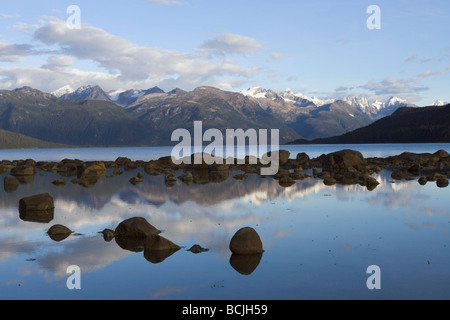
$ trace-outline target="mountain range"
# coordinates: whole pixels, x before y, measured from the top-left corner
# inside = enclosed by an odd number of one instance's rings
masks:
[[[242,90],[238,93],[244,96],[292,129],[304,139],[314,139],[339,135],[367,125],[394,112],[400,107],[404,106],[417,107],[407,101],[392,96],[386,101],[370,100],[364,97],[356,96],[350,96],[340,100],[334,99],[323,100],[316,97],[311,98],[301,93],[295,93],[290,89],[280,92],[259,87],[254,87],[246,90]],[[136,110],[136,106],[144,101],[146,106],[150,103],[167,107],[167,97],[177,97],[176,101],[171,101],[172,106],[184,104],[183,99],[189,100],[189,96],[185,95],[186,91],[178,88],[166,93],[161,89],[157,87],[145,90],[140,89],[122,90],[114,90],[106,93],[98,86],[91,87],[87,86],[59,96],[63,99],[107,100],[124,107],[128,110]],[[66,86],[52,94],[56,95],[60,92],[68,91]],[[195,90],[190,93],[198,96],[199,91]],[[224,92],[216,88],[215,93]],[[228,98],[235,93],[228,92]],[[202,92],[207,94],[207,90]],[[211,92],[213,88],[209,87]]]
[[[406,101],[394,97],[384,102],[368,100],[362,97],[350,97],[340,100],[323,100],[287,90],[282,93],[257,87],[237,92],[224,91],[213,87],[200,87],[188,92],[177,88],[168,93],[157,87],[144,90],[140,89],[118,90],[106,92],[99,86],[85,86],[75,90],[68,85],[51,93],[47,93],[28,87],[19,88],[14,90],[0,90],[0,129],[53,143],[82,146],[96,146],[101,145],[132,146],[171,145],[177,143],[171,141],[171,134],[175,129],[184,128],[192,131],[194,121],[203,120],[204,129],[217,128],[223,132],[227,129],[280,129],[280,143],[285,143],[299,139],[313,139],[337,136],[368,125],[381,118],[391,114],[402,106],[416,107]]]

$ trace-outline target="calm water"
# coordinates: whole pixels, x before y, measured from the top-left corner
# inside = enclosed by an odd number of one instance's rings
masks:
[[[51,182],[60,176],[54,173],[38,172],[32,182],[20,185],[13,194],[0,190],[0,299],[243,299],[450,299],[450,188],[438,188],[433,182],[421,187],[415,180],[393,182],[387,170],[375,176],[381,184],[372,192],[360,186],[326,186],[319,180],[308,178],[288,188],[280,187],[275,180],[252,175],[241,181],[231,178],[221,183],[185,186],[180,180],[173,188],[166,188],[163,176],[155,177],[146,174],[143,184],[135,186],[127,182],[137,171],[127,171],[123,175],[101,179],[92,189],[69,183],[63,187],[56,187]],[[151,263],[143,253],[123,250],[114,240],[106,243],[98,232],[106,228],[114,229],[121,221],[134,216],[143,217],[163,232],[163,236],[184,247],[160,263]],[[119,149],[93,149],[0,151],[0,159],[60,160],[66,158],[113,160],[119,156],[126,156],[136,160],[149,160],[170,153],[171,148],[123,148]],[[253,261],[253,269],[246,271],[246,275],[230,261],[229,241],[235,232],[245,226],[252,226],[261,236],[265,251],[259,261]],[[440,149],[450,150],[450,145],[426,145],[288,146],[291,153],[306,152],[312,157],[347,148],[361,150],[365,156],[388,156],[406,151],[419,152],[434,152]],[[48,225],[19,219],[18,202],[22,197],[48,191],[55,199],[55,217]],[[60,242],[52,241],[45,232],[54,224],[63,224],[78,233]],[[369,290],[365,284],[369,276],[366,272],[370,265],[379,265],[381,272],[381,290]],[[81,272],[81,290],[69,290],[66,285],[69,265],[79,265]],[[194,254],[186,250],[196,243],[210,249],[206,253]]]

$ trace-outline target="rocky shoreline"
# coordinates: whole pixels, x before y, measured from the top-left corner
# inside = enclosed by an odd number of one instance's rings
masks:
[[[236,158],[230,165],[225,161],[215,161],[222,164],[208,165],[204,162],[200,164],[174,164],[171,157],[167,156],[157,160],[145,161],[140,160],[136,161],[121,156],[114,161],[94,161],[86,162],[75,159],[65,159],[59,162],[35,161],[31,159],[23,160],[4,160],[0,162],[0,174],[9,173],[4,179],[4,191],[9,192],[14,192],[20,184],[31,183],[38,171],[58,173],[61,177],[52,182],[56,186],[64,186],[68,181],[86,187],[92,187],[103,177],[110,178],[115,175],[120,175],[125,171],[138,170],[138,174],[128,182],[137,185],[143,182],[145,174],[153,176],[165,175],[165,186],[172,187],[179,180],[187,185],[195,184],[218,183],[226,180],[231,177],[238,180],[247,178],[249,174],[260,174],[260,170],[264,167],[259,159],[248,157],[239,162]],[[288,187],[295,184],[297,180],[302,180],[310,177],[322,179],[325,185],[341,184],[345,185],[358,184],[364,186],[369,190],[374,190],[379,183],[372,175],[383,170],[392,170],[391,178],[395,180],[412,180],[417,179],[421,185],[434,181],[438,187],[448,187],[450,175],[450,154],[444,150],[439,150],[434,153],[413,153],[405,152],[399,155],[385,158],[364,158],[360,152],[352,150],[344,150],[320,156],[312,159],[305,153],[298,153],[294,159],[288,151],[280,150],[279,155],[279,161],[280,165],[278,173],[270,177],[277,179],[281,187]],[[241,172],[233,175],[237,171]]]

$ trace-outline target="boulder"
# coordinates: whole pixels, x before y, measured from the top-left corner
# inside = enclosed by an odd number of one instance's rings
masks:
[[[361,153],[357,151],[349,150],[343,150],[341,151],[335,152],[324,156],[322,160],[322,169],[326,171],[334,172],[345,171],[352,167],[356,168],[360,166],[366,166],[366,161]]]
[[[229,247],[232,253],[238,255],[247,255],[258,254],[263,252],[263,247],[262,242],[257,232],[253,228],[249,227],[245,227],[236,232],[236,233],[231,239]]]
[[[22,166],[17,166],[11,169],[11,170],[10,174],[17,177],[24,176],[33,176],[35,173],[35,169],[33,166],[27,165],[20,165]]]
[[[123,238],[131,238],[144,239],[151,235],[156,235],[161,232],[150,224],[145,218],[139,217],[134,217],[123,221],[116,227],[115,232],[116,237]]]
[[[95,162],[93,163],[84,165],[79,168],[79,172],[78,177],[82,179],[95,178],[100,178],[104,176],[106,172],[106,167],[104,163],[102,162]]]
[[[310,160],[309,156],[305,153],[298,153],[296,157],[296,161],[300,164],[303,165],[308,164]]]
[[[435,153],[433,154],[438,156],[440,157],[443,158],[449,157],[450,155],[447,151],[440,149],[442,150],[439,150]]]
[[[19,211],[20,217],[23,221],[43,223],[48,223],[53,220],[54,216],[54,202],[52,197],[47,193],[42,194],[29,197],[23,198],[19,201]]]
[[[290,152],[285,150],[279,150],[278,152],[279,160],[279,164],[281,165],[286,164],[289,160],[290,156]],[[269,151],[261,157],[261,162],[264,163],[268,163],[269,160],[275,160],[270,157],[272,157],[272,153],[273,152]]]
[[[189,251],[195,254],[199,254],[200,253],[209,251],[209,249],[201,247],[200,245],[196,244],[194,245],[189,249],[186,251]]]

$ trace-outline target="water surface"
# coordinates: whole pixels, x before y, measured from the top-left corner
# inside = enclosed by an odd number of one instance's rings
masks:
[[[142,168],[135,171],[125,171],[123,175],[100,179],[92,189],[69,183],[61,188],[51,183],[59,174],[38,171],[32,182],[20,185],[12,194],[0,190],[0,299],[250,299],[450,299],[450,205],[449,188],[438,188],[433,182],[421,187],[416,181],[392,181],[389,170],[373,176],[381,183],[373,192],[359,185],[345,186],[325,186],[321,180],[308,178],[288,188],[281,187],[276,180],[253,175],[244,180],[228,179],[221,183],[188,186],[179,181],[172,189],[165,186],[163,176],[154,177],[146,174],[143,183],[136,186],[128,182]],[[114,240],[107,243],[99,232],[106,228],[114,229],[121,221],[134,216],[143,217],[163,232],[163,236],[180,245],[182,249],[157,264],[142,253],[122,249]],[[250,261],[245,271],[233,264],[228,246],[232,235],[243,226],[252,226],[261,236],[265,250],[259,261]],[[53,221],[44,224],[19,219],[18,202],[22,197],[48,191],[55,199],[55,213]],[[61,242],[52,241],[45,232],[54,224],[62,224],[77,232]],[[69,265],[78,265],[81,270],[81,290],[69,290],[66,285]],[[369,290],[365,284],[369,276],[366,271],[373,264],[381,268],[381,290]],[[330,151],[321,146],[291,146],[291,152],[326,153]],[[384,144],[381,150],[373,146],[361,146],[353,148],[373,154],[385,154],[388,148]],[[415,146],[422,152],[450,149],[444,145],[431,146]],[[196,255],[186,250],[197,243],[210,250]],[[395,154],[413,150],[410,145],[398,145]],[[41,156],[41,150],[31,150],[23,159]],[[140,158],[144,155],[136,151],[120,155]],[[82,154],[64,154],[64,158],[84,158]],[[90,155],[101,154],[106,150],[92,149]],[[159,157],[161,149],[157,149],[151,157]],[[8,154],[2,152],[0,158],[9,159]],[[115,159],[117,154],[109,153]]]

